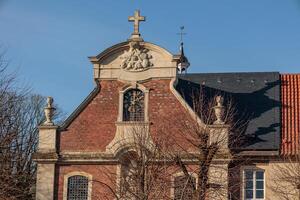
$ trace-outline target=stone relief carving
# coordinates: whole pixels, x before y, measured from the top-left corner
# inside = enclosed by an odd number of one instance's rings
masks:
[[[124,54],[119,57],[124,61],[122,61],[121,68],[128,71],[141,71],[145,70],[149,68],[153,65],[150,60],[152,57],[148,52],[149,50],[144,48],[137,42],[132,42],[131,41],[129,50],[124,52]]]

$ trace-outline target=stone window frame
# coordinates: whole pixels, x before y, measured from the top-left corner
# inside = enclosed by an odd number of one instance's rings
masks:
[[[68,179],[73,176],[83,176],[87,178],[88,178],[88,200],[91,200],[92,194],[92,175],[88,173],[81,171],[75,171],[68,173],[64,175],[63,193],[63,200],[67,200],[68,190]]]
[[[175,178],[182,176],[184,176],[186,175],[182,172],[178,172],[174,174],[173,174],[171,178],[171,188],[170,195],[171,199],[174,199],[175,195]],[[188,172],[190,176],[191,175],[194,179],[195,177],[196,185],[196,190],[197,188],[198,182],[198,178],[196,173],[192,172]]]
[[[118,118],[117,122],[129,123],[132,121],[124,121],[123,118],[123,111],[124,95],[126,92],[132,89],[138,89],[142,91],[144,95],[144,121],[134,121],[134,123],[139,123],[139,122],[143,123],[145,122],[149,122],[148,110],[149,94],[149,89],[148,89],[144,86],[141,84],[136,83],[132,83],[123,87],[119,92],[119,101]]]
[[[265,200],[266,198],[266,169],[261,168],[256,166],[243,166],[242,168],[241,166],[240,175],[240,181],[241,179],[240,190],[241,196],[243,200],[246,200],[245,195],[245,170],[257,171],[261,171],[264,172],[264,178],[263,176],[264,184],[264,190],[263,195],[264,193],[264,198],[256,198],[253,200]]]

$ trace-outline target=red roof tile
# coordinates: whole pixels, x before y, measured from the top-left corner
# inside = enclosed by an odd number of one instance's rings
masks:
[[[282,130],[281,153],[283,155],[294,155],[300,148],[299,140],[300,136],[300,74],[281,74],[281,102],[282,103],[281,114]]]

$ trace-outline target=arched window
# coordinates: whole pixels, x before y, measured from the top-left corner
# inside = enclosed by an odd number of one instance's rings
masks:
[[[196,178],[190,175],[188,178],[184,175],[182,175],[174,178],[174,200],[188,200],[193,199],[193,194],[195,190],[196,184]]]
[[[124,94],[123,105],[123,121],[144,121],[144,94],[141,90],[137,89],[130,89]]]
[[[88,200],[88,177],[83,176],[79,175],[75,175],[68,178],[67,195],[67,200]]]

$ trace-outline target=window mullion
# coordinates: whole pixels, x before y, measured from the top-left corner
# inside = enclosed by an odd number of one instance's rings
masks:
[[[256,200],[256,172],[257,171],[253,170],[253,194],[254,200]]]

